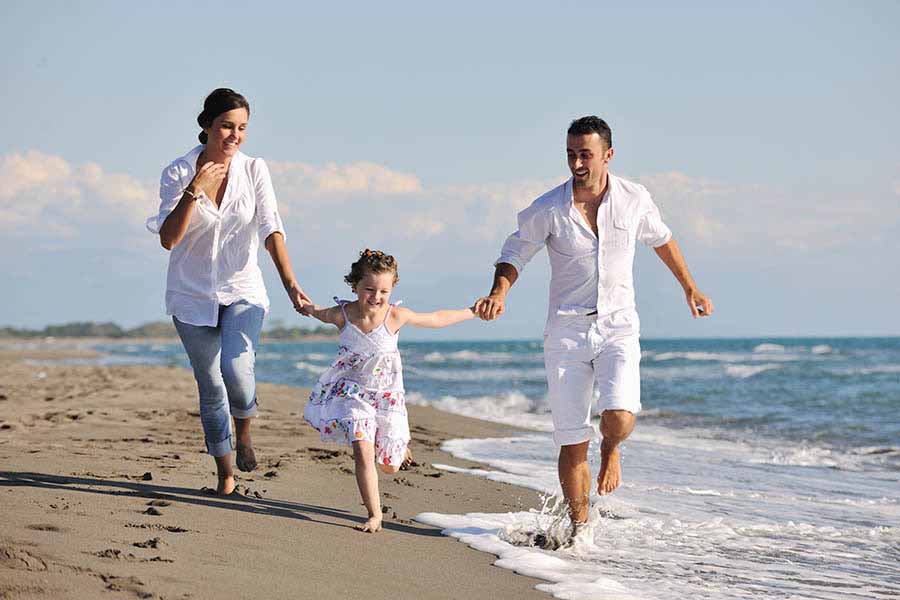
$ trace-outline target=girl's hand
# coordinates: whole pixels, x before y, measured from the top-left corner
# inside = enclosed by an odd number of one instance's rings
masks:
[[[308,316],[307,307],[314,306],[311,299],[305,293],[297,282],[294,282],[288,287],[287,292],[292,303],[296,311],[304,316]]]
[[[210,198],[215,198],[216,194],[221,183],[227,174],[227,170],[223,164],[216,163],[209,161],[202,166],[195,175],[188,188],[195,196],[202,191]]]

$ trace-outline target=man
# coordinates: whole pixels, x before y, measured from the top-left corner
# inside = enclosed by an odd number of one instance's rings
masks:
[[[476,301],[476,313],[485,320],[493,320],[504,312],[506,295],[529,260],[546,245],[551,267],[548,317],[544,334],[544,352],[555,443],[559,446],[558,473],[575,531],[588,520],[590,477],[587,455],[589,442],[597,435],[590,421],[594,384],[600,391],[601,467],[597,482],[598,494],[608,494],[620,486],[621,474],[618,445],[630,435],[641,407],[639,369],[639,322],[635,306],[632,271],[636,241],[652,247],[682,286],[693,317],[712,315],[713,303],[698,290],[678,246],[645,187],[610,174],[607,168],[614,154],[609,126],[595,115],[574,120],[567,131],[566,151],[572,178],[535,200],[532,205],[518,214],[518,230],[507,238],[497,262],[491,294]]]

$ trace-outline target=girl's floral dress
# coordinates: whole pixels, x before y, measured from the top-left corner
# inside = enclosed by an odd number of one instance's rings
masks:
[[[345,316],[345,325],[340,334],[340,345],[337,356],[328,370],[322,374],[313,388],[304,412],[304,419],[319,431],[323,441],[351,444],[354,441],[366,440],[374,443],[377,463],[398,466],[403,462],[410,437],[407,412],[405,405],[401,363],[398,347],[398,333],[392,334],[385,325],[393,305],[389,309],[383,324],[368,334],[364,333],[347,319],[344,307],[348,301],[335,299]]]

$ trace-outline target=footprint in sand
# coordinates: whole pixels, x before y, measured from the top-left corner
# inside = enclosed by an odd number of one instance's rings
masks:
[[[68,530],[51,524],[31,524],[26,526],[27,529],[38,531],[45,531],[62,533]]]
[[[92,555],[102,558],[107,558],[117,560],[134,560],[137,558],[135,555],[128,553],[127,554],[120,550],[109,548],[101,551],[93,552]]]
[[[124,526],[131,528],[135,528],[155,530],[163,530],[172,533],[185,533],[192,532],[191,530],[177,526],[162,525],[154,523],[128,523]]]
[[[157,549],[167,544],[164,541],[157,537],[149,539],[143,542],[136,542],[132,544],[134,547],[143,548],[148,548]]]
[[[40,558],[26,551],[11,545],[0,545],[0,567],[29,571],[46,571],[48,567],[46,563]]]
[[[311,453],[311,458],[316,461],[328,461],[338,457],[343,453],[338,450],[331,450],[327,449],[310,447],[306,450]]]
[[[131,576],[127,577],[122,577],[105,574],[98,574],[101,580],[106,584],[106,588],[111,591],[120,591],[129,592],[140,598],[152,598],[153,594],[148,593],[145,588],[144,583],[135,577]]]

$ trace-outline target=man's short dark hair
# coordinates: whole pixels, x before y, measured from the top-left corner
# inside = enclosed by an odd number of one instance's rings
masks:
[[[589,135],[595,133],[603,140],[608,148],[612,148],[612,137],[611,130],[607,123],[602,119],[596,116],[585,116],[572,121],[567,132],[568,135]]]

